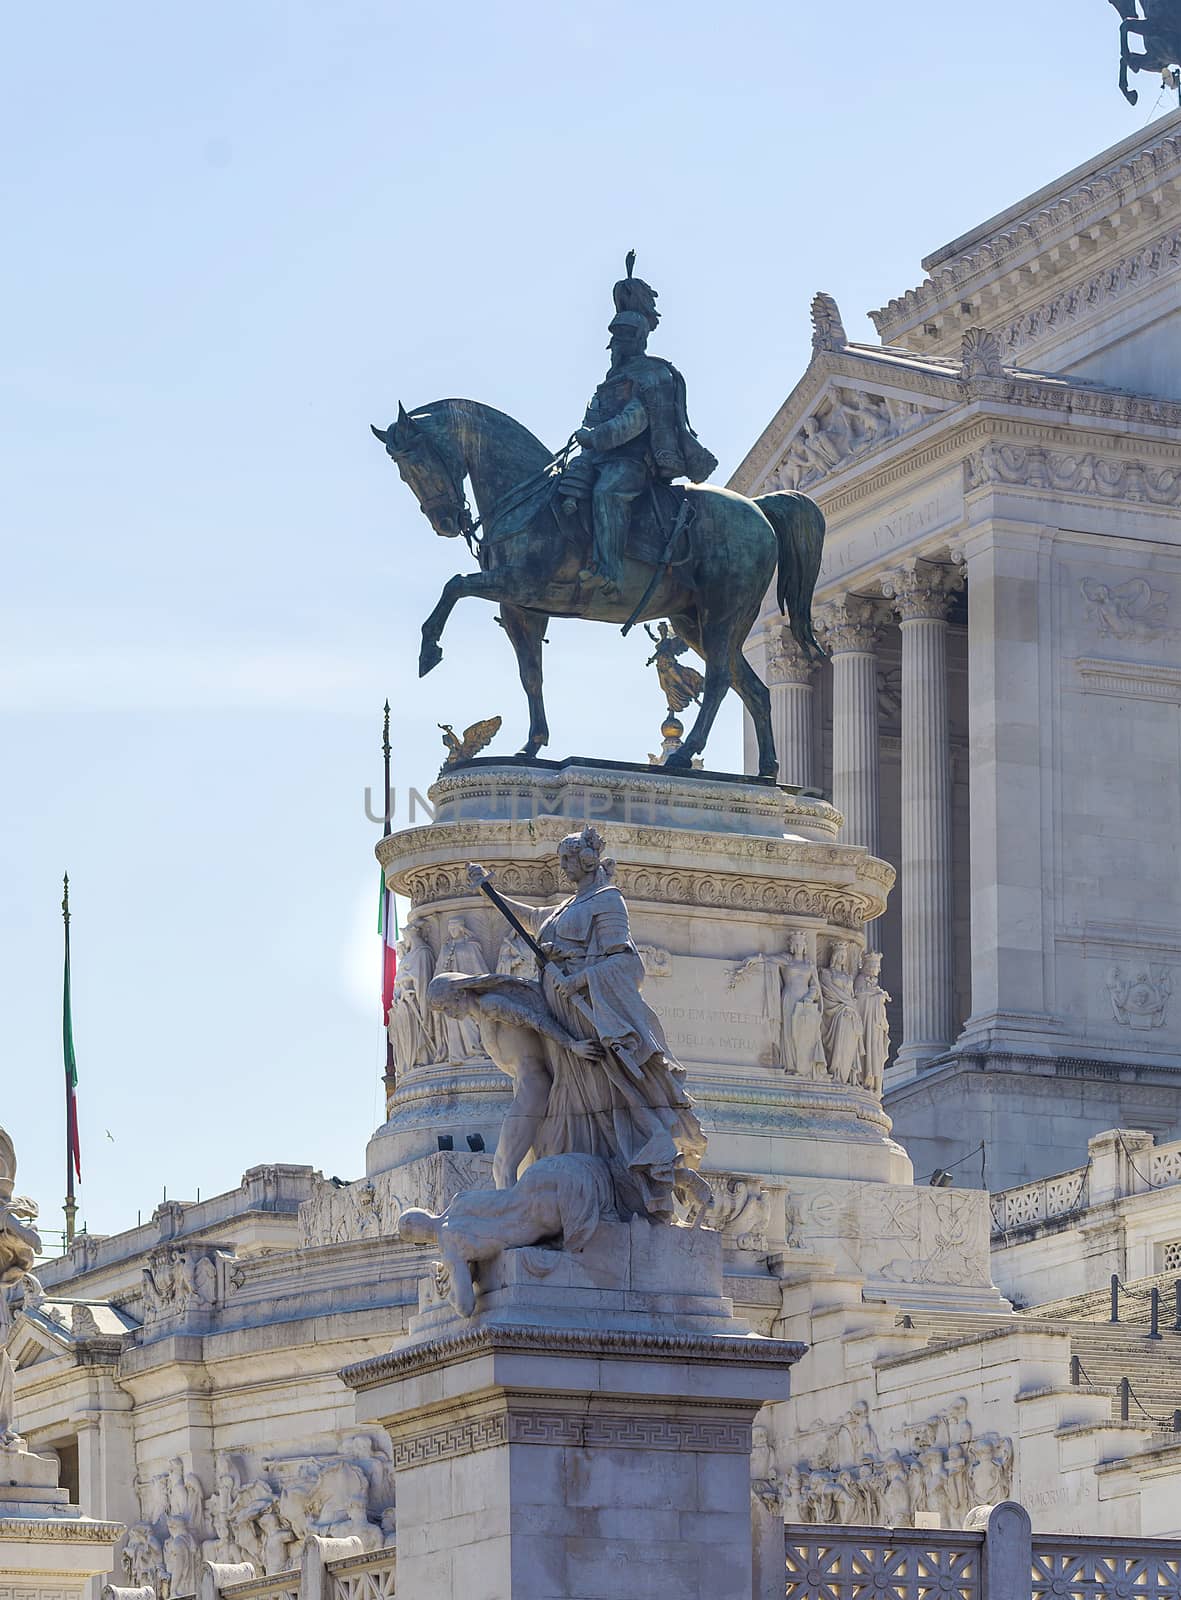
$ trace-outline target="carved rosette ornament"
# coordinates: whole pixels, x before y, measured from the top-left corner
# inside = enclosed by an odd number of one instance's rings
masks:
[[[863,596],[849,594],[839,599],[828,601],[814,611],[814,623],[818,636],[833,655],[852,653],[874,653],[878,639],[878,611],[873,601]]]
[[[890,602],[901,623],[925,620],[946,621],[955,592],[963,587],[964,577],[958,569],[915,557],[884,574],[881,585],[883,594]]]

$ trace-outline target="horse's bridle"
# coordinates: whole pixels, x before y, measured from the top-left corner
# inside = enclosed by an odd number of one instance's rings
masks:
[[[426,442],[451,490],[451,500],[442,495],[419,501],[422,511],[430,518],[433,511],[441,508],[449,510],[456,518],[460,532],[473,556],[479,561],[479,547],[482,543],[479,532],[484,521],[483,517],[473,518],[469,501],[463,492],[462,481],[457,482],[451,461],[427,429],[415,423],[415,434]],[[510,501],[524,490],[529,490],[544,476],[554,469],[563,467],[576,442],[576,436],[572,434],[565,446],[542,469],[525,480],[507,497]],[[496,507],[494,519],[499,516],[510,507]]]
[[[473,556],[477,556],[478,534],[481,519],[473,519],[470,504],[463,490],[462,479],[457,480],[452,462],[426,428],[415,423],[415,436],[426,443],[448,485],[450,496],[440,495],[419,502],[422,511],[433,520],[432,513],[440,509],[448,511],[455,517],[460,532]]]

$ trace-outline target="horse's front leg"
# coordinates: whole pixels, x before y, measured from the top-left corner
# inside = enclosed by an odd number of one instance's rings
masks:
[[[501,598],[496,584],[485,572],[455,576],[446,583],[437,604],[423,625],[419,662],[419,676],[424,677],[442,660],[443,654],[439,641],[454,606],[463,598],[474,597],[497,601]]]
[[[1136,71],[1140,70],[1137,60],[1132,54],[1130,48],[1130,36],[1134,31],[1143,38],[1145,30],[1145,23],[1131,20],[1124,20],[1121,25],[1120,35],[1121,43],[1121,60],[1119,86],[1126,99],[1133,105],[1138,104],[1138,91],[1130,89],[1128,79],[1129,69]]]
[[[534,757],[550,741],[543,697],[542,649],[545,631],[549,621],[548,615],[502,603],[500,621],[516,652],[521,682],[527,696],[530,718],[529,737],[520,754],[528,758]]]

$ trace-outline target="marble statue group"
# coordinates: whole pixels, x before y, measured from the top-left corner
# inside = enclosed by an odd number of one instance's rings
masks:
[[[602,837],[590,826],[562,841],[558,861],[574,892],[553,909],[496,897],[520,926],[503,943],[496,973],[483,972],[479,946],[461,918],[453,918],[432,976],[429,948],[420,937],[406,952],[413,969],[391,1011],[391,1029],[423,1052],[477,1047],[513,1080],[514,1092],[493,1159],[494,1190],[461,1193],[440,1216],[419,1209],[402,1212],[398,1231],[409,1241],[440,1246],[452,1302],[467,1316],[474,1310],[473,1267],[506,1249],[561,1239],[564,1249],[581,1249],[600,1221],[640,1217],[670,1223],[680,1214],[698,1222],[709,1200],[709,1188],[696,1172],[705,1150],[705,1137],[684,1086],[684,1070],[671,1055],[659,1019],[642,996],[643,961],[631,938],[626,903],[613,881]],[[487,870],[473,863],[468,878],[475,889],[491,883]]]

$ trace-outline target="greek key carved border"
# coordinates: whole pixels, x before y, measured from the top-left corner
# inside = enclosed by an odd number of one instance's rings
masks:
[[[436,1462],[508,1444],[539,1444],[580,1448],[600,1448],[750,1454],[752,1424],[735,1419],[660,1416],[631,1411],[590,1413],[531,1409],[474,1417],[447,1423],[395,1443],[394,1470]]]

